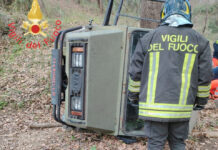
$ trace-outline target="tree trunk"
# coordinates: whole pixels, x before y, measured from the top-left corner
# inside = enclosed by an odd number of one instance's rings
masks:
[[[11,5],[12,4],[14,0],[3,0],[3,3],[6,5]]]
[[[45,4],[43,0],[40,0],[38,1],[41,9],[43,13],[45,13],[46,16],[48,16],[48,12],[45,6]]]
[[[204,34],[207,27],[208,17],[208,7],[206,7],[206,13],[205,18],[204,25],[202,33]]]
[[[77,3],[80,4],[80,0],[77,0]]]
[[[103,1],[101,0],[97,0],[98,6],[101,12],[102,14],[103,12]]]
[[[149,18],[157,20],[160,20],[160,14],[162,3],[158,2],[155,2],[147,0],[141,0],[141,9],[140,13],[141,18]],[[155,28],[160,24],[158,23],[149,21],[141,20],[140,23],[140,27],[147,28]]]
[[[15,0],[1,0],[0,5],[1,6],[7,6],[11,5],[14,1]]]

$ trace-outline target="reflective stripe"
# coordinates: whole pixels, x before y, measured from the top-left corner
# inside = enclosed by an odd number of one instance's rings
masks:
[[[192,111],[193,107],[193,105],[186,105],[170,104],[162,104],[158,103],[152,104],[148,104],[143,102],[139,102],[139,109],[148,109],[152,110],[150,109],[155,110],[165,110],[180,111]]]
[[[140,87],[136,87],[128,86],[128,90],[131,92],[138,92],[136,93],[140,92]]]
[[[140,81],[136,81],[132,80],[129,76],[129,85],[133,86],[138,87],[142,84],[141,83]]]
[[[199,97],[205,98],[209,97],[209,92],[198,92],[197,95]]]
[[[198,86],[198,91],[203,91],[201,92],[205,91],[209,91],[211,87],[211,84],[207,85],[209,86]]]
[[[132,80],[129,76],[129,80],[128,89],[130,92],[138,92],[136,93],[140,92],[140,86],[141,82],[140,81],[136,81]]]
[[[191,54],[187,53],[186,52],[183,66],[182,75],[181,86],[180,95],[179,104],[185,105],[187,101],[188,94],[190,86],[191,78],[191,76],[194,64],[196,56],[196,54]]]
[[[148,80],[147,97],[147,102],[150,103],[154,103],[156,90],[157,79],[158,75],[159,65],[160,52],[150,52],[149,55],[149,73]]]
[[[144,117],[148,117],[163,118],[172,118],[170,119],[177,118],[190,118],[191,116],[191,112],[175,112],[161,111],[145,110],[139,109],[139,115]]]

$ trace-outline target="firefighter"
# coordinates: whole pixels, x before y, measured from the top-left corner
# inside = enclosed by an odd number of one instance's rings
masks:
[[[214,46],[213,59],[213,67],[217,67],[218,65],[218,39],[215,43],[214,41],[213,48]]]
[[[156,29],[151,31],[139,40],[131,60],[129,71],[129,77],[128,96],[130,103],[136,103],[139,99],[139,118],[145,121],[145,127],[144,125],[145,134],[148,138],[148,150],[162,150],[167,139],[171,150],[185,150],[185,139],[187,139],[188,135],[189,122],[193,108],[196,109],[203,109],[207,103],[209,95],[210,84],[212,77],[212,59],[211,52],[208,40],[192,29],[191,14],[191,7],[188,0],[167,0],[164,4],[161,14],[161,25]]]
[[[210,91],[211,97],[209,98],[213,99],[217,99],[218,97],[218,39],[215,43],[214,41],[213,47],[214,47],[213,57],[212,62],[213,60],[213,76],[214,74],[213,78],[213,81],[211,83],[211,87]]]
[[[218,79],[218,39],[215,43],[214,41],[213,48],[214,46],[213,59],[213,67],[214,79]]]

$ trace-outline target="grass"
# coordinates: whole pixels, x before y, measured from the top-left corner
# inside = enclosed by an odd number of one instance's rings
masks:
[[[192,141],[197,142],[199,141],[199,138],[193,136],[189,136],[188,139]]]
[[[11,103],[7,102],[8,105],[6,105],[14,110],[17,110],[26,108],[27,104],[27,102],[23,101],[19,101],[21,102],[9,102]],[[29,101],[29,103],[30,103],[30,102]]]
[[[59,19],[63,22],[63,27],[67,28],[72,26],[73,25],[87,25],[89,20],[93,19],[94,20],[94,24],[102,24],[104,16],[104,14],[100,14],[100,10],[96,9],[97,4],[96,3],[92,3],[86,4],[88,3],[87,0],[83,0],[80,5],[76,4],[75,2],[73,3],[69,0],[64,1],[66,2],[60,3],[58,0],[57,3],[54,3],[54,2],[50,0],[46,0],[45,4],[46,3],[50,3],[50,5],[47,5],[46,8],[48,13],[48,17],[44,18],[50,21],[53,21]]]
[[[25,101],[22,101],[17,103],[17,107],[20,109],[25,108]]]
[[[76,138],[73,134],[71,137],[72,142],[73,141],[77,140],[76,139]]]
[[[9,103],[8,102],[4,100],[0,100],[0,110],[2,110],[7,106],[8,106]]]
[[[96,150],[96,146],[94,146],[96,145],[92,146],[90,150]]]
[[[1,65],[0,68],[0,76],[2,76],[3,75],[5,71],[3,67]]]
[[[11,8],[14,9],[18,11],[26,12],[27,11],[31,8],[32,0],[15,0]]]
[[[12,49],[12,51],[9,57],[9,59],[12,63],[14,61],[16,57],[20,56],[22,53],[23,48],[19,45],[17,44],[15,44]]]

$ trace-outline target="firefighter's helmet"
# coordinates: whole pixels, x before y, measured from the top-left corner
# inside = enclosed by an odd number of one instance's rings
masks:
[[[184,16],[187,20],[191,22],[191,6],[188,0],[166,0],[166,1],[163,7],[160,16],[161,14],[160,19],[161,17],[161,22],[165,21],[168,17],[172,15],[177,14]]]

